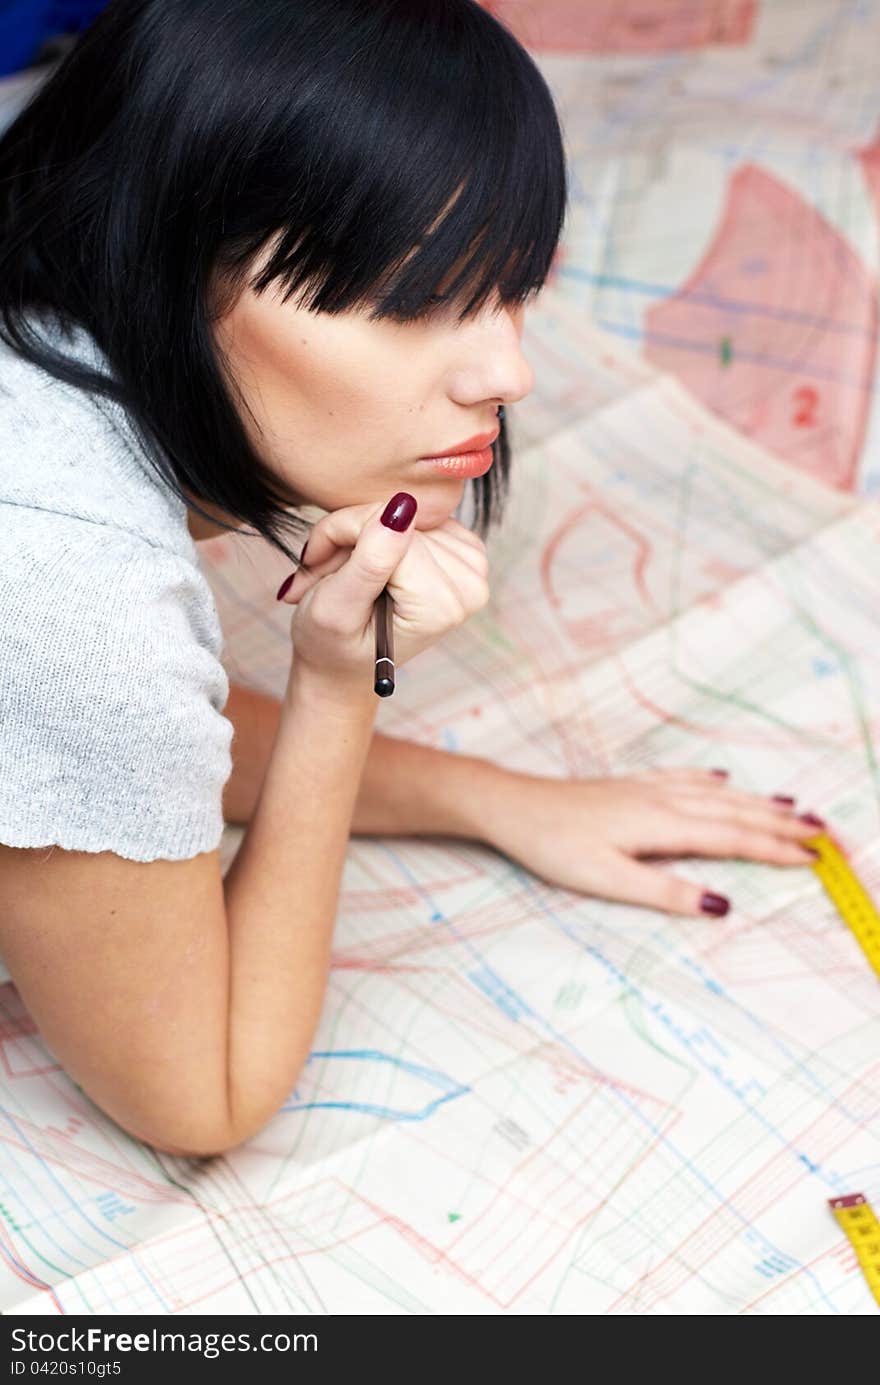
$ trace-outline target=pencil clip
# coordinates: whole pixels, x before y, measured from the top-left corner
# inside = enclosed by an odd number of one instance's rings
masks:
[[[395,689],[393,661],[387,658],[376,659],[376,670],[374,684],[374,690],[376,694],[382,697],[391,695]],[[391,667],[380,673],[379,664],[387,664]]]

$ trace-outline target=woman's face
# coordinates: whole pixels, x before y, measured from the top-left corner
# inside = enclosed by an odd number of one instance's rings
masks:
[[[418,459],[445,452],[477,435],[497,433],[499,406],[520,400],[533,388],[533,371],[520,350],[525,308],[503,308],[493,296],[479,314],[459,324],[451,304],[441,304],[427,317],[414,322],[370,321],[365,310],[332,315],[312,312],[281,296],[281,287],[274,283],[259,296],[248,286],[227,314],[214,321],[215,339],[247,407],[238,409],[253,446],[290,493],[290,505],[313,504],[329,511],[355,504],[384,502],[399,490],[411,492],[418,500],[417,529],[437,526],[455,512],[468,481],[446,474]],[[189,526],[196,539],[217,533],[192,512]]]

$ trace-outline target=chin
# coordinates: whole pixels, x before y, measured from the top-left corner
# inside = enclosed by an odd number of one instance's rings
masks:
[[[454,488],[450,487],[448,497],[433,494],[423,499],[413,490],[419,505],[414,522],[414,528],[424,530],[436,527],[454,515],[460,504],[463,481],[458,481]]]

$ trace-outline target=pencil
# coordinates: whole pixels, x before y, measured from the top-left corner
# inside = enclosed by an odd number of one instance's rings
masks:
[[[374,602],[375,638],[375,671],[374,692],[381,697],[390,696],[394,691],[393,604],[386,587]]]

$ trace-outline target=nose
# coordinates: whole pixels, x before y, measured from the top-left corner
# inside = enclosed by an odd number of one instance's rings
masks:
[[[534,370],[522,350],[521,340],[524,326],[525,307],[487,307],[466,326],[457,328],[459,350],[454,378],[454,395],[459,403],[472,404],[491,399],[506,405],[517,402],[529,394],[534,385]]]

